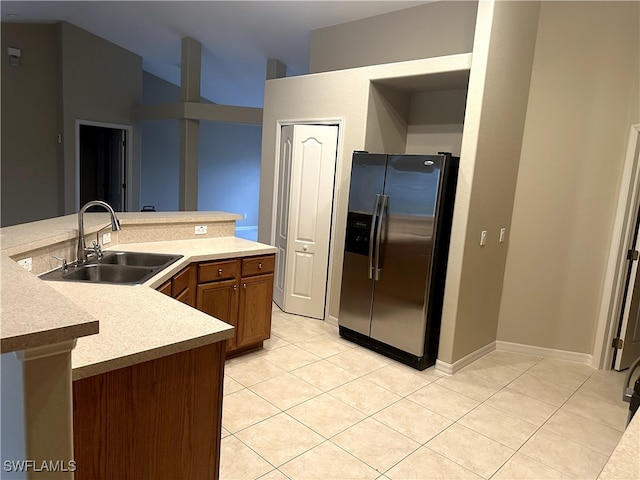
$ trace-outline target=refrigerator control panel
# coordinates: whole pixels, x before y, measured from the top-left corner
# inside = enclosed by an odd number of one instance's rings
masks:
[[[369,240],[372,219],[372,215],[352,212],[348,212],[345,245],[345,251],[353,253],[368,256],[369,252]]]

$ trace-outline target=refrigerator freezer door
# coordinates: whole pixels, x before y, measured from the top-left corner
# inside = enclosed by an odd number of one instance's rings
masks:
[[[375,235],[371,236],[377,224],[374,208],[384,187],[386,155],[378,154],[355,153],[353,159],[349,200],[343,267],[339,325],[343,326],[367,336],[370,334],[371,306],[373,295],[373,281],[369,278],[372,262],[370,255]]]
[[[389,156],[384,191],[388,199],[381,226],[382,236],[379,264],[380,280],[375,282],[375,295],[373,303],[370,337],[419,357],[424,355],[427,295],[429,290],[432,262],[436,209],[442,169],[443,156],[404,155],[400,156]]]

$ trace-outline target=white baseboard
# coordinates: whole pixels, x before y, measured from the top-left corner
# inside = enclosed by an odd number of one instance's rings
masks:
[[[338,325],[338,318],[330,315],[325,319],[325,322],[329,324],[337,327]]]
[[[502,341],[496,341],[495,346],[496,350],[539,356],[547,358],[552,358],[586,364],[593,367],[593,356],[590,354],[574,352],[549,348]]]
[[[496,349],[496,342],[493,342],[471,353],[452,364],[447,363],[440,360],[436,360],[435,369],[440,372],[450,375],[458,371]]]
[[[447,363],[440,360],[436,361],[435,369],[440,372],[451,375],[487,354],[495,350],[503,351],[556,359],[575,362],[588,365],[593,367],[593,356],[589,354],[568,351],[549,348],[502,341],[495,341],[475,351],[452,364]]]

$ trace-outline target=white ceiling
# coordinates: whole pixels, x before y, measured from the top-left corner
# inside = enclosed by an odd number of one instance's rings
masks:
[[[262,106],[267,58],[275,58],[286,64],[288,76],[308,73],[310,39],[312,30],[416,6],[427,1],[382,0],[362,1],[242,1],[3,1],[0,4],[2,22],[49,22],[66,21],[103,38],[141,56],[144,69],[179,86],[181,39],[187,35],[202,43],[202,96],[221,105]]]

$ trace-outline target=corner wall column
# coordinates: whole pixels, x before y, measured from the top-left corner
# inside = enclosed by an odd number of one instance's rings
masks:
[[[198,170],[199,120],[186,119],[182,118],[180,122],[180,165],[179,188],[179,209],[183,211],[187,210],[194,211],[198,209]],[[186,36],[182,41],[181,64],[181,102],[200,102],[201,54],[201,43],[191,38]]]
[[[277,59],[267,59],[266,76],[266,80],[286,77],[286,65]]]

